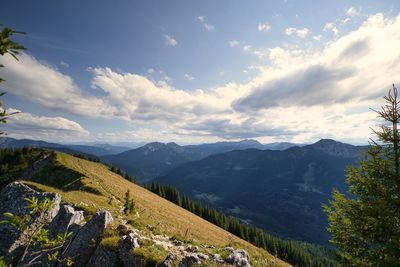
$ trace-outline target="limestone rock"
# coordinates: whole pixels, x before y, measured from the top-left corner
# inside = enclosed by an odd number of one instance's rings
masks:
[[[43,215],[44,219],[49,222],[55,217],[60,207],[61,195],[54,193],[44,193],[36,191],[21,182],[14,182],[7,185],[0,193],[0,221],[1,221],[7,218],[3,215],[6,212],[10,212],[14,214],[26,214],[30,211],[26,208],[27,202],[24,198],[30,198],[35,197],[39,199],[39,201],[48,198],[53,202],[51,209]],[[22,233],[17,229],[7,224],[0,224],[0,255],[4,255],[11,256],[15,255],[20,247],[25,245],[28,241],[24,239],[24,233]],[[33,217],[31,225],[33,227],[40,227],[37,222],[38,217]]]
[[[123,237],[122,241],[120,244],[119,248],[119,252],[120,258],[123,264],[123,266],[127,266],[142,267],[141,263],[141,259],[139,259],[132,254],[133,249],[138,248],[139,246],[138,237],[133,233],[129,233],[128,235],[124,236]]]
[[[64,254],[66,258],[70,257],[74,259],[74,266],[83,266],[89,261],[90,257],[93,253],[101,233],[113,220],[112,215],[107,211],[99,211],[93,216],[91,220],[84,225],[77,233],[73,238],[71,242],[67,248]],[[65,263],[62,263],[61,266],[65,266]]]
[[[177,256],[175,254],[171,253],[170,252],[164,261],[160,266],[161,267],[172,267],[174,266],[174,262],[177,260]]]
[[[60,209],[58,213],[51,223],[49,224],[48,228],[51,234],[56,235],[57,233],[72,232],[76,232],[84,221],[84,218],[83,211],[76,211],[72,206],[66,205],[61,205]]]
[[[251,267],[250,263],[249,262],[249,258],[248,254],[245,250],[241,249],[240,249],[232,251],[232,255],[231,253],[226,260],[227,263],[231,264],[235,267]]]
[[[91,257],[87,265],[85,266],[90,267],[97,267],[101,266],[114,267],[120,266],[118,262],[118,258],[117,251],[110,249],[108,249],[104,248],[100,245],[99,244],[94,253]]]
[[[189,254],[183,258],[181,262],[180,262],[178,267],[190,267],[197,264],[197,265],[201,264],[201,260],[196,253],[191,253]]]

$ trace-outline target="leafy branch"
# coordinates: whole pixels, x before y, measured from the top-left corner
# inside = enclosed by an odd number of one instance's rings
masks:
[[[67,266],[73,266],[73,261],[70,257],[64,258],[59,256],[59,249],[61,249],[71,234],[67,232],[59,233],[53,238],[49,238],[49,231],[43,227],[48,224],[46,217],[47,214],[55,204],[48,198],[41,200],[34,196],[30,198],[23,198],[28,204],[24,207],[30,211],[27,215],[20,212],[17,215],[10,212],[3,213],[6,219],[0,222],[0,224],[8,224],[12,227],[18,229],[26,242],[24,250],[19,260],[19,266],[29,266],[41,263],[42,256],[47,254],[48,261],[66,262]],[[39,250],[30,253],[31,258],[27,263],[26,260],[30,246],[36,246],[34,247]]]

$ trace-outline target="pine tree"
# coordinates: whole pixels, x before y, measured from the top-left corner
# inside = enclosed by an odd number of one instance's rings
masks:
[[[135,206],[134,200],[130,197],[130,190],[127,190],[125,194],[124,203],[124,208],[123,210],[126,215],[131,214],[134,212]]]
[[[327,213],[330,224],[328,229],[332,236],[331,242],[337,246],[339,259],[346,266],[400,266],[400,187],[399,148],[399,135],[397,127],[400,117],[400,103],[395,85],[384,98],[386,103],[376,114],[386,122],[380,129],[374,132],[377,137],[377,142],[373,141],[359,167],[350,167],[347,171],[346,181],[349,187],[349,194],[345,195],[337,190],[333,191],[333,199],[328,206],[324,207]]]

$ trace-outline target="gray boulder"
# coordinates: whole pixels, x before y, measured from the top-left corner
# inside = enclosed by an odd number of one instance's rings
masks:
[[[235,250],[227,257],[226,262],[233,265],[235,267],[251,267],[250,263],[249,262],[249,258],[248,254],[245,250],[241,249],[237,249],[239,250]]]
[[[112,215],[107,211],[98,211],[92,218],[92,219],[83,226],[72,239],[69,245],[67,245],[64,255],[65,258],[72,257],[75,266],[85,266],[88,262],[95,249],[97,244],[99,240],[100,235],[105,228],[113,221]],[[60,266],[65,266],[67,263],[61,263]]]
[[[138,236],[136,236],[133,232],[122,237],[122,240],[118,249],[120,258],[124,266],[142,267],[142,260],[139,258],[132,254],[132,251],[140,246]]]
[[[61,205],[58,213],[56,216],[49,225],[48,227],[49,231],[52,235],[54,235],[58,233],[71,232],[73,233],[77,231],[84,222],[84,218],[83,211],[76,211],[72,206],[66,205]]]
[[[29,209],[26,208],[28,202],[23,198],[29,198],[36,197],[40,201],[46,198],[50,199],[54,203],[47,213],[41,215],[40,220],[44,220],[47,222],[51,222],[58,212],[60,207],[61,195],[54,193],[44,193],[36,191],[21,182],[14,182],[7,185],[0,193],[0,221],[7,219],[4,215],[5,212],[9,212],[15,215],[19,214],[24,215],[29,213]],[[10,257],[17,255],[22,247],[26,245],[28,241],[26,237],[26,233],[22,233],[17,229],[7,224],[0,224],[0,255],[6,255]],[[32,223],[30,225],[32,229],[41,227],[38,216],[31,218]]]
[[[120,266],[118,259],[117,251],[111,249],[107,249],[99,245],[96,249],[94,253],[91,257],[87,265],[85,266],[90,267],[98,267],[102,266],[113,267]]]
[[[170,252],[164,261],[160,266],[161,267],[172,267],[174,266],[174,262],[177,260],[177,256],[175,254],[171,253]]]
[[[190,267],[194,265],[197,265],[201,264],[201,260],[196,253],[189,253],[191,254],[186,255],[181,261],[178,266],[179,267]]]

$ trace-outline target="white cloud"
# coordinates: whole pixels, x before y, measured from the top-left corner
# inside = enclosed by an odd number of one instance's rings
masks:
[[[326,23],[323,29],[325,31],[331,31],[335,34],[333,35],[337,35],[339,32],[338,28],[337,28],[333,22],[328,22],[330,23]]]
[[[188,74],[184,74],[184,78],[188,80],[189,81],[195,80],[194,79],[194,77],[192,75]]]
[[[21,112],[10,117],[4,127],[7,134],[17,138],[24,138],[59,141],[70,140],[73,138],[84,138],[89,136],[89,132],[86,130],[78,123],[62,117],[53,117],[39,116],[17,110],[11,108],[6,110],[8,113]]]
[[[203,26],[207,31],[213,31],[215,30],[215,26],[208,23],[206,17],[204,16],[198,16],[197,19]]]
[[[359,10],[354,7],[351,7],[346,10],[346,14],[351,17],[359,16],[361,15]]]
[[[217,113],[225,111],[229,104],[219,101],[220,93],[216,92],[211,92],[207,93],[201,90],[191,92],[182,90],[178,90],[170,86],[166,80],[156,83],[140,75],[132,73],[119,73],[114,71],[109,68],[97,68],[91,69],[94,76],[92,82],[94,86],[105,93],[109,102],[117,111],[116,116],[133,121],[139,120],[156,121],[171,121],[213,113]]]
[[[376,117],[368,108],[379,108],[383,96],[392,83],[400,84],[400,31],[400,17],[388,18],[381,14],[372,15],[358,28],[347,34],[342,35],[320,46],[319,50],[301,49],[295,46],[287,46],[270,48],[267,54],[270,64],[256,67],[256,77],[249,81],[241,84],[232,82],[222,86],[200,90],[182,90],[175,88],[164,81],[153,81],[141,75],[133,73],[122,73],[103,67],[91,68],[93,85],[102,97],[84,95],[68,76],[64,75],[28,56],[24,55],[20,63],[7,62],[5,71],[9,70],[7,78],[12,86],[8,92],[21,96],[26,95],[27,99],[53,109],[62,109],[77,115],[76,110],[71,103],[65,104],[72,97],[82,109],[79,114],[87,116],[101,116],[124,119],[139,129],[138,133],[148,134],[155,138],[163,136],[176,140],[190,138],[199,140],[221,138],[248,138],[258,137],[262,141],[276,141],[311,142],[318,138],[327,137],[346,141],[367,140],[370,133],[369,127],[374,125]],[[252,53],[256,51],[250,46],[242,48]],[[29,64],[22,69],[14,67],[19,64]],[[101,107],[106,107],[105,112],[101,111]],[[96,106],[97,101],[101,101],[101,105]]]
[[[176,47],[174,46],[178,45],[178,42],[175,40],[177,39],[175,39],[169,35],[165,34],[164,36],[165,40],[165,44],[168,46]]]
[[[345,24],[349,22],[350,21],[352,20],[350,18],[346,18],[340,21],[342,23],[340,24]]]
[[[259,59],[263,60],[266,55],[265,54],[265,53],[260,50],[255,50],[254,49],[253,54],[259,58]]]
[[[314,38],[313,39],[317,41],[320,41],[322,39],[322,35],[316,35],[312,37]]]
[[[303,38],[304,38],[310,34],[312,32],[307,28],[299,29],[292,27],[285,29],[285,34],[289,36],[296,34],[298,37]]]
[[[244,45],[243,47],[243,51],[247,52],[251,51],[252,47],[251,45]]]
[[[67,68],[69,67],[69,64],[63,61],[62,62],[61,60],[60,65]]]
[[[79,115],[93,117],[114,115],[115,108],[109,106],[104,98],[84,95],[80,89],[69,76],[63,74],[47,64],[40,62],[33,57],[22,52],[19,57],[19,61],[17,61],[10,56],[3,56],[3,64],[7,67],[2,70],[2,75],[6,80],[4,86],[8,93],[13,94],[48,108],[64,111]]]
[[[271,26],[269,24],[265,23],[259,23],[258,26],[258,31],[263,32],[268,32],[271,28]]]
[[[376,14],[368,19],[358,30],[354,31],[327,45],[323,51],[314,54],[298,53],[297,65],[292,63],[293,53],[282,48],[271,51],[273,56],[280,55],[281,59],[277,62],[276,75],[271,75],[274,71],[270,69],[270,75],[261,79],[253,83],[253,90],[249,95],[237,101],[234,106],[240,110],[248,110],[268,108],[278,106],[302,106],[344,104],[352,102],[366,102],[381,97],[391,82],[398,82],[400,78],[400,66],[395,59],[400,58],[400,52],[394,52],[396,47],[400,46],[400,34],[395,29],[400,26],[400,19],[388,20],[381,14]],[[368,79],[364,78],[368,73]]]
[[[240,43],[240,42],[236,40],[231,40],[233,41],[229,41],[228,43],[230,47],[235,47],[241,44]]]
[[[146,71],[150,74],[152,74],[156,71],[152,68],[150,68]]]

